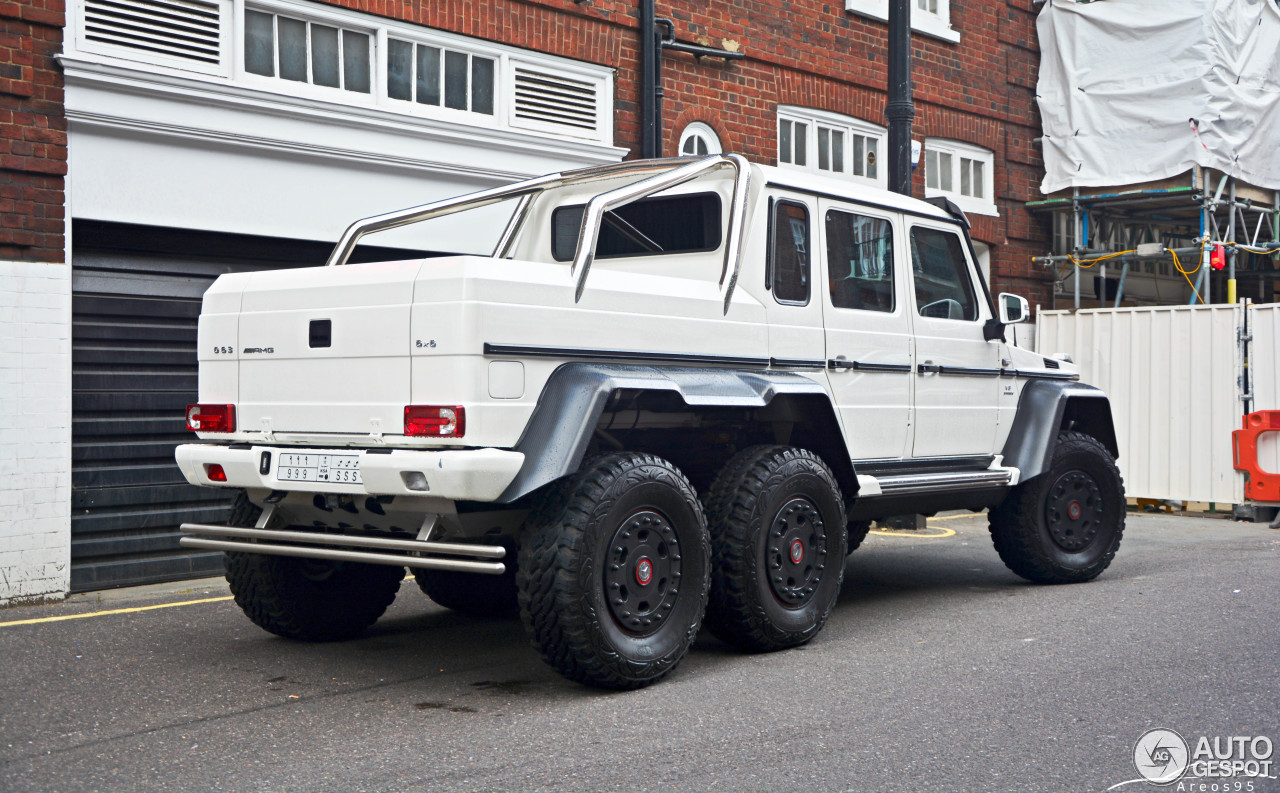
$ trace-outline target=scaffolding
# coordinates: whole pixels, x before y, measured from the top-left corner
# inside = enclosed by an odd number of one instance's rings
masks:
[[[1033,263],[1050,268],[1054,276],[1054,309],[1063,298],[1074,308],[1209,303],[1234,303],[1243,296],[1259,303],[1277,302],[1276,290],[1280,283],[1280,190],[1261,189],[1224,174],[1197,166],[1182,177],[1123,189],[1075,188],[1026,205],[1031,211],[1051,216],[1053,228],[1053,254],[1033,258]],[[1081,285],[1084,271],[1094,276],[1092,287]],[[1082,296],[1082,288],[1094,297]]]

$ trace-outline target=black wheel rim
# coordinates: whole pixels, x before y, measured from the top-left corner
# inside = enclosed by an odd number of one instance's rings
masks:
[[[676,532],[669,519],[656,510],[642,509],[628,516],[615,532],[606,555],[603,581],[605,597],[613,620],[627,633],[638,636],[646,636],[659,630],[671,614],[678,596],[682,565]]]
[[[1045,517],[1050,535],[1056,545],[1068,552],[1078,552],[1090,544],[1104,525],[1104,501],[1101,489],[1096,480],[1084,471],[1076,469],[1062,474],[1050,487],[1045,506]]]
[[[824,573],[827,542],[825,528],[820,511],[814,502],[806,497],[798,496],[784,503],[775,515],[771,524],[765,550],[765,562],[770,588],[779,602],[789,608],[802,608],[812,599]]]

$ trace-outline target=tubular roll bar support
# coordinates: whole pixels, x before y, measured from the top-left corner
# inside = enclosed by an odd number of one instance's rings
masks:
[[[584,211],[576,252],[570,268],[570,275],[575,278],[575,303],[581,299],[599,235],[600,226],[605,213],[668,188],[675,187],[721,167],[732,167],[736,174],[729,216],[728,237],[719,285],[725,314],[728,309],[737,280],[745,229],[750,177],[749,163],[740,154],[710,156],[695,160],[679,158],[627,162],[542,176],[513,184],[358,220],[346,229],[327,262],[327,267],[346,264],[360,239],[367,234],[392,229],[467,210],[486,206],[514,198],[523,199],[500,239],[495,255],[505,255],[514,239],[515,226],[527,211],[530,198],[545,191],[568,184],[655,171],[667,171],[595,196],[588,201]]]

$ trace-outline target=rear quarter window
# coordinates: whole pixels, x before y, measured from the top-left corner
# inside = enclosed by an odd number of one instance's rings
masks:
[[[640,200],[606,213],[602,221],[595,254],[597,258],[608,258],[704,252],[715,251],[722,242],[721,199],[717,193],[700,193],[690,195],[655,197]],[[585,204],[558,207],[552,214],[552,252],[555,261],[570,261],[575,255]]]

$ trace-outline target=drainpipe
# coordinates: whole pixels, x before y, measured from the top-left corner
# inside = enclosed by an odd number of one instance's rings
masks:
[[[640,11],[639,30],[641,41],[641,158],[651,158],[659,156],[660,147],[659,140],[660,129],[657,124],[659,92],[657,73],[659,56],[655,20],[655,0],[640,0]]]
[[[887,106],[889,163],[888,186],[891,191],[908,196],[912,195],[911,152],[912,123],[915,115],[912,93],[911,68],[910,0],[890,0],[889,8],[888,55],[888,97]]]

